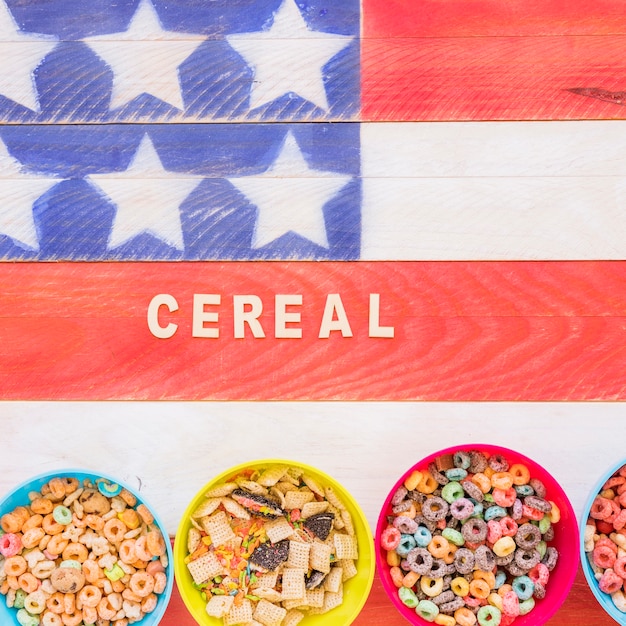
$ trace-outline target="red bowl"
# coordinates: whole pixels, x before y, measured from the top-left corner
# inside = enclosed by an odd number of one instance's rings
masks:
[[[397,588],[391,579],[390,568],[386,561],[386,551],[382,548],[380,540],[381,534],[387,526],[387,516],[391,514],[391,500],[396,491],[415,470],[426,470],[429,464],[442,455],[463,451],[479,450],[490,455],[501,454],[511,463],[521,463],[526,465],[532,478],[537,478],[543,482],[547,491],[546,499],[553,501],[560,508],[561,518],[555,525],[555,538],[549,543],[559,551],[559,559],[547,582],[545,599],[537,600],[535,607],[526,615],[517,617],[514,622],[514,626],[538,626],[544,623],[555,614],[567,596],[572,586],[580,563],[579,548],[579,533],[576,515],[568,498],[559,483],[542,467],[536,462],[513,450],[488,444],[465,444],[448,448],[434,453],[418,462],[404,473],[389,492],[379,515],[375,536],[375,546],[377,571],[387,595],[400,613],[412,624],[426,626],[433,623],[423,620],[414,610],[404,605],[398,597]]]

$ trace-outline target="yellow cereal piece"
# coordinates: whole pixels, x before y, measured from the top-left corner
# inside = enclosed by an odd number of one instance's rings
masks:
[[[455,626],[457,622],[455,618],[451,615],[447,615],[440,613],[434,618],[434,623],[443,626]]]
[[[552,501],[549,501],[552,507],[550,512],[549,514],[550,522],[554,524],[559,522],[561,518],[561,515],[559,507]]]
[[[454,594],[458,596],[463,597],[467,596],[469,592],[469,581],[462,576],[458,576],[452,580],[450,584],[450,588]]]
[[[503,603],[502,596],[495,592],[493,592],[488,596],[487,600],[490,605],[494,606],[499,609],[502,610],[503,606]]]
[[[389,550],[386,554],[386,562],[390,567],[399,566],[401,562],[401,558],[395,550]]]
[[[499,557],[504,557],[510,554],[515,551],[516,547],[515,541],[512,537],[508,536],[503,536],[495,542],[492,549],[495,555]]]

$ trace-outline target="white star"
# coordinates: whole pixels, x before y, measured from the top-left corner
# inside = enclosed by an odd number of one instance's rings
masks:
[[[4,143],[0,139],[0,233],[8,236],[18,245],[34,250],[40,249],[33,216],[33,205],[36,200],[59,182],[59,180],[25,172],[19,162],[10,155]]]
[[[110,109],[116,109],[144,93],[150,94],[179,109],[185,109],[178,74],[178,68],[206,38],[202,36],[168,31],[163,30],[156,12],[150,0],[141,0],[128,28],[125,32],[90,37],[84,40],[112,69],[114,74]]]
[[[289,93],[294,93],[325,110],[329,109],[323,78],[323,67],[328,61],[349,44],[353,37],[309,30],[294,0],[285,0],[274,16],[273,24],[269,30],[257,32],[231,35],[226,38],[228,42],[244,59],[252,69],[254,74],[250,98],[250,108],[253,109]]]
[[[267,171],[259,175],[242,178],[232,178],[228,180],[258,208],[258,216],[252,243],[252,248],[260,248],[289,232],[293,232],[325,248],[329,248],[323,211],[324,205],[338,193],[351,179],[350,177],[309,168],[292,134],[288,133],[277,159]]]
[[[92,174],[86,177],[104,192],[116,206],[117,210],[108,244],[109,249],[116,248],[134,237],[143,233],[148,233],[177,249],[183,250],[184,246],[180,212],[180,205],[199,184],[201,177],[170,172],[164,169],[149,137],[145,135],[127,170],[123,172],[114,172],[102,174]]]
[[[5,2],[0,0],[0,94],[36,112],[40,110],[37,91],[33,75],[34,70],[39,66],[42,60],[56,45],[57,39],[49,36],[21,33]]]

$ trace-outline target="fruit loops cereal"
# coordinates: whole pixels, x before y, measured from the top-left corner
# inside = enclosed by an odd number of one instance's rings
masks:
[[[618,610],[626,613],[626,602],[624,584],[626,577],[626,466],[623,466],[610,477],[592,502],[584,533],[584,549],[601,591],[611,596],[613,602]]]
[[[423,471],[414,471],[392,497],[387,523],[380,538],[398,595],[402,603],[416,612],[423,620],[446,626],[508,626],[519,616],[527,614],[544,597],[551,570],[555,567],[558,556],[556,549],[547,545],[554,536],[553,524],[559,521],[560,513],[555,504],[547,500],[544,485],[532,477],[526,465],[512,464],[501,454],[488,455],[476,450],[441,455]]]
[[[295,626],[308,614],[323,614],[340,605],[343,600],[343,582],[356,575],[357,542],[350,514],[331,486],[324,485],[298,468],[272,465],[266,468],[244,470],[208,492],[205,500],[191,515],[192,526],[188,534],[186,563],[195,585],[203,594],[208,615],[222,619],[225,626],[240,624],[272,626]]]
[[[126,490],[103,479],[79,481],[71,477],[55,477],[46,483],[39,492],[29,493],[30,502],[16,508],[0,518],[0,592],[6,596],[7,607],[16,609],[18,622],[23,626],[77,626],[81,625],[122,626],[137,622],[157,607],[157,596],[166,590],[167,557],[165,541],[149,510]]]

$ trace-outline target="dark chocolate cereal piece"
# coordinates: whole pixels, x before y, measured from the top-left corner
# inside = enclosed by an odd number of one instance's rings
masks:
[[[509,468],[509,463],[507,459],[503,455],[499,454],[494,454],[488,458],[488,466],[495,472],[506,472]]]
[[[433,462],[428,465],[428,470],[435,480],[439,485],[446,485],[449,481],[445,474],[438,470],[437,465]]]
[[[470,465],[468,471],[473,474],[483,472],[488,466],[487,458],[482,452],[475,450],[469,452],[470,458]]]
[[[273,544],[269,542],[263,543],[258,546],[249,557],[250,562],[266,570],[271,571],[275,570],[278,566],[287,561],[289,553],[289,540],[285,539]]]
[[[248,511],[251,515],[261,517],[272,519],[285,514],[283,509],[274,501],[262,495],[254,493],[241,489],[236,489],[231,493],[231,497]]]
[[[434,522],[445,519],[449,510],[449,505],[442,497],[433,497],[427,499],[422,505],[422,515],[428,519]]]
[[[312,590],[318,588],[324,581],[327,575],[327,574],[313,569],[310,573],[305,575],[305,588],[308,590]]]
[[[303,522],[303,526],[317,537],[323,541],[327,539],[334,524],[335,516],[333,512],[323,512],[321,513],[315,514],[309,517]]]

